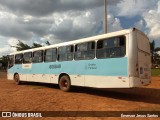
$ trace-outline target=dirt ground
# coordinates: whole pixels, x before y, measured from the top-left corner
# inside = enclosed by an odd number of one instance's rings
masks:
[[[160,77],[153,77],[151,85],[144,87],[137,88],[131,89],[104,89],[106,90],[89,88],[78,87],[74,87],[73,91],[69,92],[64,92],[59,89],[58,85],[49,84],[35,83],[25,83],[21,85],[17,85],[12,81],[6,79],[6,73],[0,71],[0,111],[160,111]],[[53,118],[56,119],[78,119],[76,120],[85,119],[92,119],[94,118],[76,118],[72,117],[70,118]],[[99,118],[95,118],[96,119],[110,119],[108,118]],[[41,118],[44,119],[54,119],[52,118]],[[31,119],[33,118],[28,118]]]

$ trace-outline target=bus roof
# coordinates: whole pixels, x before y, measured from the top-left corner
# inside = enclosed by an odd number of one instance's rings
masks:
[[[56,44],[42,47],[30,49],[21,51],[19,51],[9,54],[11,55],[23,53],[35,51],[42,50],[46,49],[59,47],[64,46],[72,45],[85,42],[90,42],[88,41],[103,39],[112,37],[117,36],[128,34],[132,32],[133,31],[137,31],[143,34],[144,33],[135,28],[130,28],[132,29],[127,29],[114,32],[104,34],[90,37],[86,38],[78,39],[79,40],[74,40],[66,42]]]

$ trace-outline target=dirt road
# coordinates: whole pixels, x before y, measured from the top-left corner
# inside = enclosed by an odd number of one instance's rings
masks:
[[[77,87],[76,86],[72,92],[64,92],[60,90],[59,91],[58,85],[47,84],[35,83],[25,83],[22,85],[17,85],[12,81],[6,79],[6,73],[1,72],[0,75],[0,111],[128,111],[126,110],[133,111],[160,111],[160,77],[153,77],[152,80],[152,84],[146,87],[137,88],[131,89],[107,89],[105,90],[89,88]]]

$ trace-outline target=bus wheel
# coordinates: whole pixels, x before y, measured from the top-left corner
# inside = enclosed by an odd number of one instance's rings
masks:
[[[15,74],[14,76],[14,80],[18,86],[19,84],[20,86],[20,79],[19,74]]]
[[[59,86],[62,91],[66,92],[70,91],[71,87],[71,84],[69,76],[65,75],[61,77],[59,81]]]

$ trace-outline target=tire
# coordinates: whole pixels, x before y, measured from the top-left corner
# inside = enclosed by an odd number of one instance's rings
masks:
[[[18,73],[14,75],[14,80],[17,85],[20,85],[21,84],[19,74]]]
[[[59,86],[61,90],[65,92],[69,92],[71,89],[71,82],[69,76],[65,75],[61,77],[59,81]]]

